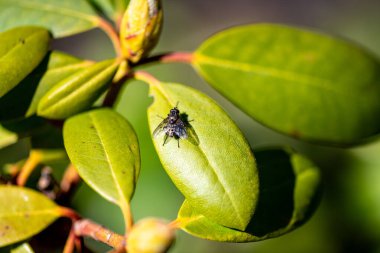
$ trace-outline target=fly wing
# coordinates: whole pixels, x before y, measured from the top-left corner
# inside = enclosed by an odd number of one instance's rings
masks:
[[[187,133],[186,128],[182,127],[184,128],[180,128],[180,138],[183,139],[187,139],[188,138],[188,134]]]
[[[197,146],[199,145],[199,139],[194,129],[190,123],[187,123],[186,126],[186,130],[188,137],[188,141]]]
[[[154,138],[158,136],[162,133],[165,131],[163,131],[168,122],[168,118],[165,118],[156,128],[153,132],[153,136]]]
[[[182,139],[187,139],[188,137],[187,130],[186,132],[186,127],[184,123],[181,119],[178,119],[176,122],[176,130],[178,137],[180,137]]]

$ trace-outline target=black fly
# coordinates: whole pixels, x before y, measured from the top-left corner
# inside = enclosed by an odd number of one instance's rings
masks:
[[[189,122],[184,122],[181,116],[180,112],[177,107],[178,103],[177,104],[173,109],[172,108],[166,118],[160,123],[154,131],[152,136],[156,137],[161,133],[165,133],[165,135],[163,145],[165,145],[168,141],[168,137],[177,139],[178,143],[178,148],[179,146],[179,139],[187,139],[188,137],[187,128],[189,124],[187,123]]]

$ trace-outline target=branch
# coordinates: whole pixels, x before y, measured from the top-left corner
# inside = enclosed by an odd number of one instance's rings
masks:
[[[75,234],[72,228],[68,236],[65,246],[64,245],[63,253],[72,253],[74,252],[75,240]]]
[[[103,226],[97,224],[87,219],[82,219],[84,220],[79,220],[74,223],[73,227],[75,235],[78,236],[83,237],[83,236],[92,238],[93,239],[108,245],[114,248],[114,249],[125,248],[125,239],[123,236],[116,233],[103,227]]]
[[[183,52],[173,52],[171,53],[166,53],[157,55],[142,59],[142,60],[137,63],[132,65],[133,67],[135,66],[139,66],[154,63],[186,63],[191,64],[193,61],[194,57],[193,53]]]
[[[137,71],[130,73],[130,77],[135,79],[138,80],[148,83],[149,85],[158,86],[160,85],[160,81],[154,77],[154,76],[147,72],[143,71]]]
[[[107,93],[102,105],[106,107],[113,107],[113,106],[117,100],[118,96],[123,86],[123,84],[131,77],[128,75],[129,71],[128,61],[123,61],[120,65],[120,66],[113,80],[110,88]]]

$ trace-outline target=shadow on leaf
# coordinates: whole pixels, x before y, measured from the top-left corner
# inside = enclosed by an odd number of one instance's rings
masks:
[[[279,236],[291,231],[307,221],[311,216],[318,206],[321,195],[320,178],[319,171],[311,161],[289,149],[282,149],[278,148],[259,151],[255,152],[256,157],[260,183],[259,198],[255,212],[245,231],[241,231],[223,226],[209,219],[201,214],[186,201],[182,206],[179,214],[179,218],[186,221],[182,227],[186,231],[192,235],[211,240],[229,242],[247,242],[258,241]]]
[[[15,87],[10,91],[0,98],[0,120],[1,122],[24,118],[27,111],[33,98],[35,92],[39,84],[42,77],[47,70],[50,57],[51,53],[49,52],[42,61],[37,68],[33,70],[30,74]]]

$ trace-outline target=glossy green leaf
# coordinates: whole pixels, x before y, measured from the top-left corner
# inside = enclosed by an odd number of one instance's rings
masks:
[[[133,129],[126,119],[111,109],[97,109],[72,117],[65,122],[63,131],[65,148],[71,161],[84,181],[102,196],[108,200],[122,206],[129,202],[134,192],[135,186],[140,170],[140,159],[139,148],[137,138]]]
[[[50,38],[48,31],[42,28],[34,27],[20,27],[1,33],[0,36],[0,97],[3,96],[23,80],[43,59],[49,48]]]
[[[254,158],[249,146],[239,129],[223,110],[210,98],[196,90],[179,84],[159,83],[150,87],[150,92],[154,99],[154,103],[149,107],[148,116],[151,132],[159,125],[162,120],[159,116],[165,117],[178,101],[178,107],[183,116],[187,116],[192,128],[187,127],[189,136],[188,140],[179,140],[179,148],[176,141],[172,141],[163,146],[164,139],[163,135],[154,138],[154,144],[162,164],[177,187],[199,212],[218,223],[237,229],[245,229],[255,209],[258,195],[258,177]],[[197,142],[191,140],[193,131],[197,136]]]
[[[11,250],[11,253],[34,253],[33,249],[32,249],[28,243],[24,243]]]
[[[6,121],[24,118],[24,117],[33,115],[36,111],[40,99],[55,85],[60,81],[77,72],[84,69],[92,64],[91,62],[81,60],[66,54],[58,52],[50,52],[43,60],[36,69],[23,80],[14,88],[2,97],[0,99],[0,121]]]
[[[78,72],[87,68],[93,64],[92,62],[82,60],[67,54],[57,51],[53,51],[49,56],[47,70],[39,81],[38,86],[26,113],[26,117],[32,115],[36,112],[38,104],[42,97],[55,85],[66,78]]]
[[[99,22],[95,12],[87,2],[83,0],[11,0],[0,0],[0,30],[6,30],[17,26],[30,25],[45,27],[51,31],[56,38],[67,36],[86,31],[97,26]]]
[[[256,159],[258,166],[260,181],[260,188],[259,201],[255,212],[247,228],[243,231],[234,230],[221,225],[214,222],[202,215],[186,200],[182,206],[178,218],[183,230],[195,236],[211,240],[229,242],[246,242],[257,241],[276,237],[289,232],[301,225],[308,220],[316,208],[320,198],[320,174],[318,169],[306,158],[288,149],[271,149],[255,152]]]
[[[0,186],[0,206],[0,247],[15,243],[30,237],[40,232],[61,215],[60,207],[45,196],[30,189],[13,186]]]
[[[115,73],[119,64],[116,60],[107,60],[95,64],[83,70],[79,71],[74,74],[69,76],[58,83],[43,96],[40,101],[37,108],[37,114],[44,117],[52,119],[63,119],[90,108],[99,97],[107,88]]]
[[[279,25],[267,24],[241,26],[223,31],[206,40],[195,53],[193,63],[195,67],[204,78],[218,91],[249,115],[266,125],[276,130],[301,139],[337,144],[348,144],[357,142],[380,132],[380,122],[377,118],[380,113],[380,65],[378,60],[357,46],[348,43],[325,35],[303,30]]]

